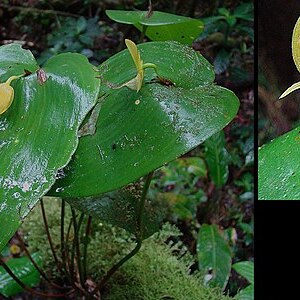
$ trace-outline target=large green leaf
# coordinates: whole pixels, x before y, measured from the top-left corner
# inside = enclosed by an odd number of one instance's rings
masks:
[[[236,300],[254,300],[254,284],[252,284],[243,289],[239,291],[235,297]]]
[[[150,17],[147,17],[147,11],[130,11],[110,10],[106,10],[106,14],[107,14],[109,18],[117,22],[127,24],[131,24],[138,28],[142,32],[146,26],[145,35],[149,38],[154,41],[167,41],[172,40],[177,41],[183,44],[190,44],[200,35],[203,30],[204,26],[203,22],[199,20],[183,16],[180,16],[163,12],[155,11],[153,13]]]
[[[68,163],[78,144],[77,130],[85,116],[95,103],[98,95],[100,84],[92,67],[83,55],[66,53],[59,55],[49,60],[43,69],[48,79],[42,84],[34,71],[38,68],[32,55],[27,51],[16,45],[0,46],[0,82],[4,82],[11,74],[18,75],[26,69],[34,73],[11,83],[15,90],[15,98],[11,106],[4,114],[0,115],[0,154],[1,158],[0,171],[0,251],[16,230],[24,218],[40,198],[50,189],[56,178],[57,171],[62,168]]]
[[[114,191],[95,198],[68,199],[68,202],[73,206],[78,209],[113,225],[123,228],[133,234],[137,234],[138,229],[138,215],[139,199],[136,194],[129,191],[130,190],[122,189],[124,190]],[[162,216],[159,211],[155,209],[155,207],[150,201],[145,203],[145,210],[142,216],[142,237],[144,240],[159,230],[162,220]]]
[[[20,258],[13,258],[9,259],[6,263],[12,272],[26,285],[30,287],[34,287],[39,283],[40,279],[40,274],[29,259],[29,258],[25,256]],[[17,294],[23,290],[21,286],[17,283],[14,280],[4,269],[1,265],[0,268],[0,294],[4,295],[5,297],[9,297],[13,296]],[[40,265],[41,261],[38,253],[32,253],[32,257],[37,264]]]
[[[235,270],[235,271],[245,278],[252,284],[254,284],[254,263],[250,261],[244,261],[236,263],[232,266]]]
[[[271,142],[261,147],[258,152],[258,200],[300,200],[300,157],[299,153],[300,149],[300,127],[298,127],[293,130],[275,139]]]
[[[218,228],[215,224],[211,225],[203,224],[200,229],[198,235],[197,246],[198,260],[199,264],[199,268],[205,272],[212,275],[212,277],[208,284],[219,285],[223,290],[226,286],[229,277],[231,268],[231,252],[229,247],[227,243],[223,237],[220,233]]]
[[[116,189],[136,180],[142,176],[187,152],[227,125],[237,113],[239,102],[237,98],[232,92],[213,83],[214,77],[212,66],[198,53],[187,47],[175,42],[153,42],[139,45],[141,56],[145,63],[151,62],[157,64],[160,76],[166,78],[175,84],[175,86],[166,86],[156,82],[149,82],[156,77],[153,69],[146,69],[145,74],[145,82],[139,93],[125,87],[117,90],[106,87],[106,97],[102,106],[97,124],[97,129],[95,135],[82,137],[73,160],[65,170],[65,177],[57,181],[50,193],[55,196],[70,197],[80,197],[96,195]],[[113,83],[119,85],[129,80],[135,76],[136,70],[128,51],[125,50],[112,57],[100,66],[104,84]]]
[[[227,152],[225,148],[225,136],[223,131],[220,131],[205,141],[204,146],[205,144],[205,157],[208,167],[210,177],[217,187],[220,187],[225,184],[228,178],[228,163]]]
[[[32,54],[29,50],[22,49],[20,45],[16,44],[8,44],[10,45],[0,46],[0,82],[6,81],[10,77],[14,75],[19,75],[24,74],[24,70],[31,72],[35,72],[38,68],[37,62]]]

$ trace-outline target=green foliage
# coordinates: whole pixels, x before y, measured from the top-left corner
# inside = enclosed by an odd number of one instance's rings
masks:
[[[105,94],[105,99],[100,112],[95,134],[81,138],[74,158],[65,169],[65,177],[58,180],[50,192],[52,196],[69,197],[82,197],[96,195],[119,188],[135,180],[187,152],[227,125],[237,113],[239,102],[235,95],[227,89],[217,86],[213,83],[214,75],[211,65],[201,55],[190,48],[175,42],[153,42],[140,44],[138,48],[141,52],[141,58],[146,63],[153,63],[157,65],[159,76],[170,80],[175,86],[165,85],[158,81],[155,73],[151,68],[145,71],[145,83],[139,92],[125,88],[117,89],[112,89],[108,86],[118,86],[131,79],[136,75],[136,69],[127,49],[115,55],[100,66],[101,77],[104,84],[101,89],[101,93]]]
[[[207,39],[209,41],[214,43],[217,47],[217,53],[214,60],[214,65],[216,74],[220,74],[227,70],[230,66],[234,66],[237,59],[235,48],[242,54],[246,54],[253,51],[254,33],[253,28],[252,28],[254,19],[253,14],[253,1],[249,1],[240,4],[231,13],[226,7],[218,8],[215,16],[208,17],[203,19],[205,25],[203,33],[200,36],[199,40]],[[245,77],[245,73],[237,66],[229,68],[233,75],[241,78]],[[242,65],[243,58],[239,56],[240,65]],[[239,34],[242,38],[237,39],[235,35]],[[251,43],[247,40],[251,38]]]
[[[169,218],[174,221],[178,220],[186,220],[193,221],[196,217],[197,207],[199,203],[207,200],[205,193],[199,186],[199,182],[205,178],[206,178],[207,174],[206,166],[204,160],[198,157],[188,157],[184,158],[180,158],[169,163],[158,170],[153,181],[152,187],[149,192],[149,196],[152,199],[158,199],[165,204],[167,210],[171,211],[171,215]]]
[[[223,236],[216,225],[211,225],[203,224],[200,229],[198,235],[197,248],[199,267],[199,269],[206,273],[206,281],[209,285],[218,286],[223,289],[225,288],[229,278],[231,267],[231,251],[228,245]]]
[[[85,57],[79,54],[65,53],[50,58],[42,70],[37,71],[38,67],[31,53],[16,44],[10,44],[0,47],[0,82],[5,81],[15,71],[14,75],[22,75],[25,69],[32,74],[15,80],[12,84],[15,90],[15,98],[10,108],[0,116],[0,148],[2,160],[0,167],[0,250],[1,250],[37,201],[48,191],[55,181],[57,171],[62,168],[68,163],[78,144],[77,132],[80,124],[97,99],[100,81],[95,77],[96,73]]]
[[[71,198],[67,200],[72,206],[82,211],[100,219],[113,225],[123,228],[129,232],[137,235],[139,230],[138,225],[138,218],[139,200],[141,192],[136,186],[132,185],[131,187],[125,189],[119,190],[101,195],[102,196],[76,199]],[[145,210],[142,216],[142,226],[141,230],[143,239],[147,238],[153,234],[153,233],[158,231],[161,224],[162,218],[160,211],[156,209],[152,202],[147,202],[145,206]]]
[[[244,289],[240,290],[236,297],[237,300],[254,300],[254,266],[253,262],[249,261],[245,261],[241,262],[238,262],[233,265],[233,269],[243,277],[247,279],[249,281],[250,285]]]
[[[141,299],[145,300],[159,299],[165,296],[177,300],[182,300],[182,295],[186,295],[186,299],[220,300],[231,299],[222,295],[220,289],[204,287],[203,278],[199,273],[189,275],[189,266],[194,263],[191,256],[180,243],[175,243],[165,244],[165,241],[171,237],[175,240],[180,235],[177,229],[166,224],[161,231],[145,241],[142,248],[138,254],[129,261],[112,277],[102,295],[103,299],[111,300],[118,299]],[[93,220],[92,233],[88,248],[88,274],[94,279],[99,279],[109,268],[132,248],[134,244],[130,235],[121,229],[115,228],[98,220]],[[38,250],[40,254],[47,271],[55,272],[54,262],[51,259],[50,250],[45,243],[45,235],[38,205],[23,224],[22,230],[28,234],[27,239],[31,251]],[[58,200],[54,198],[47,198],[44,202],[47,213],[50,231],[53,238],[54,248],[60,248],[60,217],[57,212],[60,208],[60,204]],[[66,212],[66,224],[70,220],[71,215],[68,209]],[[179,253],[180,258],[173,255],[173,253]]]
[[[24,256],[19,258],[11,258],[5,263],[15,275],[25,284],[29,287],[33,287],[37,285],[40,281],[40,275],[29,259],[28,257]],[[0,295],[2,294],[3,296],[8,297],[14,296],[23,290],[21,286],[15,282],[10,275],[6,272],[2,266],[0,266]],[[41,259],[38,253],[32,253],[32,257],[38,265],[41,265]]]
[[[300,172],[298,171],[299,161],[299,132],[300,128],[298,127],[275,139],[270,143],[263,146],[259,149],[258,156],[258,200],[300,200],[299,178]]]
[[[95,38],[107,33],[111,32],[110,28],[104,24],[100,24],[97,17],[87,19],[83,17],[78,18],[80,19],[70,18],[65,18],[61,21],[59,26],[47,35],[47,45],[48,49],[42,52],[38,60],[39,64],[43,64],[46,60],[50,58],[51,56],[66,52],[76,52],[80,53],[84,55],[95,63],[99,63],[103,56],[107,57],[106,53],[93,50],[95,42]]]
[[[190,45],[199,35],[203,29],[203,22],[199,20],[163,12],[155,11],[149,16],[147,11],[129,11],[107,10],[106,13],[110,19],[120,23],[129,24],[133,25],[147,36],[150,40],[157,41],[167,41],[171,40]]]
[[[220,131],[205,141],[204,145],[205,147],[205,159],[208,166],[209,175],[211,179],[217,187],[221,187],[227,182],[228,176],[228,156],[227,152],[225,148],[225,136],[223,131]]]

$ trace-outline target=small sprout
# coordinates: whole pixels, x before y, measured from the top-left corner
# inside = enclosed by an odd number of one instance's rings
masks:
[[[0,86],[0,115],[7,111],[8,109],[11,105],[14,98],[14,90],[10,85],[13,80],[17,79],[24,75],[20,75],[18,76],[11,76],[5,83],[1,83]]]

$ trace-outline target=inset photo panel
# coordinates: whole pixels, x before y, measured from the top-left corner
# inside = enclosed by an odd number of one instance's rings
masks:
[[[258,2],[258,101],[258,200],[300,200],[300,89],[300,1],[286,1],[283,12],[281,0],[268,1],[264,0]]]

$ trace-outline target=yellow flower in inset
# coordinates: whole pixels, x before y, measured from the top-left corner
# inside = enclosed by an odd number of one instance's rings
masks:
[[[137,48],[136,44],[132,41],[128,39],[125,39],[125,43],[130,53],[136,67],[137,73],[136,77],[135,77],[127,82],[116,88],[120,88],[126,86],[129,88],[138,92],[141,88],[143,82],[144,76],[144,69],[149,68],[154,68],[156,73],[157,73],[157,68],[155,64],[149,63],[144,64],[142,60],[141,59],[140,53]]]
[[[300,17],[297,21],[293,31],[292,42],[292,54],[294,62],[299,72],[300,72]],[[297,82],[287,89],[279,98],[280,99],[286,96],[292,92],[298,89],[300,89],[300,82]]]
[[[0,86],[0,115],[7,111],[7,110],[11,105],[14,98],[14,90],[10,85],[12,81],[24,75],[19,75],[21,76],[11,76],[5,83],[1,83]]]

